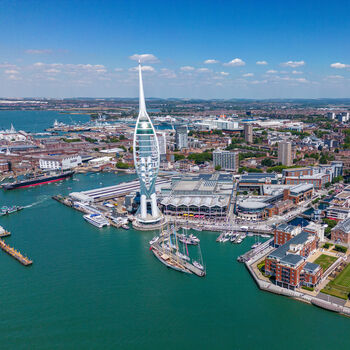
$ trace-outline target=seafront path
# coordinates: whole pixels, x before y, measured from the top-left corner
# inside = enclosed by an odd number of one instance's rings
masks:
[[[266,277],[261,274],[256,265],[265,258],[273,249],[271,246],[270,249],[268,249],[255,256],[251,259],[245,262],[245,264],[248,270],[260,289],[273,293],[289,297],[308,303],[312,304],[330,311],[333,311],[350,317],[350,307],[349,303],[344,300],[338,298],[330,297],[322,293],[318,293],[316,296],[310,293],[303,292],[301,289],[297,290],[292,290],[280,287],[270,282],[270,280]],[[343,259],[338,259],[334,264],[341,260]],[[332,270],[337,266],[333,267],[333,265],[330,270]]]

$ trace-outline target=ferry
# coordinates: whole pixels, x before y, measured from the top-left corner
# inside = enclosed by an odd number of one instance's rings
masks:
[[[6,215],[19,211],[23,209],[23,207],[17,206],[16,205],[11,207],[3,206],[0,208],[0,216]]]
[[[83,216],[84,219],[91,224],[99,228],[101,228],[105,226],[109,226],[110,224],[108,220],[103,216],[101,214],[97,214],[96,213],[92,214],[88,214]]]
[[[22,188],[31,187],[44,184],[60,181],[70,177],[74,175],[74,171],[67,171],[65,172],[52,174],[48,174],[39,176],[35,176],[22,180],[17,181],[10,183],[6,183],[2,184],[2,188],[6,190],[10,190]]]

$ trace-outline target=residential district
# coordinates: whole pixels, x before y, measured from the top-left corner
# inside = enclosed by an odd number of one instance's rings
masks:
[[[350,316],[350,183],[350,104],[333,101],[321,101],[308,104],[299,102],[199,101],[151,101],[152,119],[147,113],[140,67],[139,71],[140,97],[138,112],[134,100],[1,100],[1,109],[55,110],[65,114],[89,114],[90,122],[64,124],[58,117],[51,127],[36,133],[17,129],[16,125],[0,132],[0,174],[3,190],[10,190],[58,181],[78,173],[97,172],[123,172],[132,176],[134,180],[113,186],[96,188],[63,196],[57,194],[54,199],[85,214],[84,219],[98,227],[110,225],[129,229],[129,221],[136,230],[155,230],[159,232],[150,243],[154,255],[167,266],[176,270],[200,276],[206,275],[203,259],[191,260],[188,256],[187,244],[200,245],[197,236],[185,234],[188,229],[219,231],[217,240],[220,244],[241,242],[248,235],[257,235],[257,241],[251,249],[237,260],[244,263],[261,289],[284,295]],[[21,208],[1,208],[3,216]],[[179,249],[180,241],[184,250]]]

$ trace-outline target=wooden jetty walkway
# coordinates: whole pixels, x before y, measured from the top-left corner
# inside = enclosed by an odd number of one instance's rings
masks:
[[[26,266],[30,265],[33,263],[32,260],[31,260],[24,256],[13,248],[8,245],[2,240],[0,238],[0,248],[18,261],[22,264]]]

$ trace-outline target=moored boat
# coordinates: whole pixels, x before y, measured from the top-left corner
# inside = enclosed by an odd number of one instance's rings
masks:
[[[54,182],[61,181],[74,175],[74,171],[65,171],[67,172],[57,173],[52,175],[50,174],[43,175],[39,176],[35,176],[27,179],[21,180],[16,181],[11,183],[4,183],[1,187],[6,190],[10,190],[22,188],[31,187],[39,185],[46,184]]]
[[[108,220],[101,214],[98,214],[94,213],[92,214],[88,214],[83,216],[84,219],[91,224],[99,228],[101,228],[105,226],[109,226],[110,224]]]

